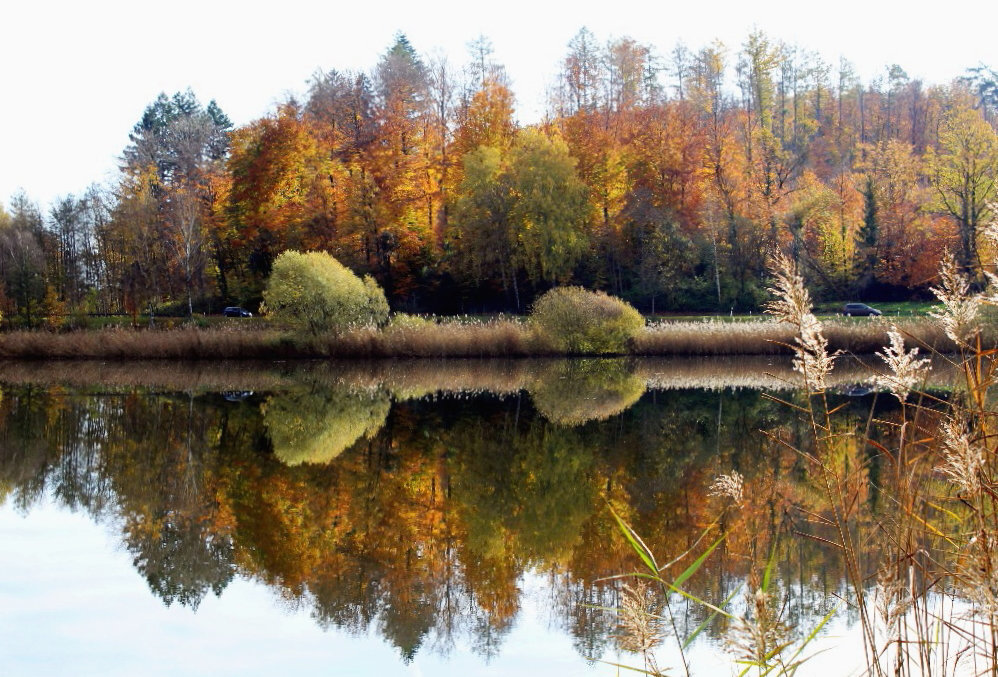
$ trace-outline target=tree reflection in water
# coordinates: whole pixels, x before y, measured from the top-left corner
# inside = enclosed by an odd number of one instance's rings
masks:
[[[687,587],[700,598],[720,603],[765,558],[778,534],[782,585],[797,627],[828,607],[828,595],[842,588],[838,554],[814,539],[789,539],[814,493],[795,453],[757,433],[763,428],[792,443],[803,439],[786,409],[755,390],[648,389],[629,363],[588,361],[546,365],[506,380],[522,388],[442,390],[406,381],[407,400],[387,382],[338,384],[335,379],[304,379],[292,387],[255,394],[235,402],[196,386],[182,392],[103,386],[8,385],[0,402],[0,493],[26,510],[47,492],[68,508],[85,510],[99,520],[120,525],[125,545],[156,596],[195,609],[209,591],[219,596],[235,575],[260,580],[289,600],[306,605],[319,625],[363,632],[374,627],[408,661],[429,645],[444,652],[463,637],[484,657],[495,656],[521,610],[520,582],[527,571],[539,572],[549,583],[552,608],[583,657],[598,657],[614,640],[614,617],[600,608],[617,604],[617,588],[607,577],[636,570],[631,550],[620,536],[608,505],[635,527],[664,562],[689,549],[706,526],[722,513],[727,540]],[[747,500],[741,511],[726,511],[705,490],[716,475],[733,469],[745,476]],[[865,425],[873,397],[844,401],[846,426]],[[677,621],[690,630],[704,620],[703,611],[689,606]],[[866,450],[843,445],[838,463],[857,463]],[[872,511],[878,509],[875,490],[867,486],[854,489]],[[888,420],[895,415],[884,398],[876,402],[878,418]],[[726,627],[718,621],[707,632],[723,634]]]

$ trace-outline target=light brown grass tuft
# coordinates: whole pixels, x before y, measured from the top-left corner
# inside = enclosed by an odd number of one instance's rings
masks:
[[[46,331],[15,331],[0,333],[0,359],[185,359],[190,360],[328,358],[500,358],[559,355],[559,350],[522,320],[500,318],[489,321],[427,321],[410,326],[405,323],[380,329],[362,326],[341,334],[305,335],[278,328],[245,327],[148,329],[118,328],[57,333]],[[698,356],[791,354],[794,336],[792,327],[771,320],[736,322],[714,321],[698,322],[662,322],[644,328],[632,342],[631,354],[646,356]],[[879,320],[846,320],[826,321],[823,328],[829,350],[868,355],[882,349],[888,341],[889,323]],[[937,324],[922,319],[896,323],[908,346],[944,352],[954,351],[957,347]],[[990,345],[996,337],[983,333],[984,343]]]
[[[791,325],[772,320],[730,322],[722,320],[691,322],[662,322],[647,326],[633,341],[632,352],[637,355],[688,355],[692,356],[792,354],[795,330]],[[888,333],[892,326],[886,320],[874,319],[857,321],[844,319],[823,322],[823,333],[828,343],[828,350],[857,354],[872,354],[881,350],[889,340]],[[957,348],[955,343],[947,337],[945,331],[933,322],[922,320],[895,323],[909,346],[949,353]]]

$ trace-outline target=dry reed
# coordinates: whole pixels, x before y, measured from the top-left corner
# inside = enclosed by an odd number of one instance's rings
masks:
[[[205,330],[193,328],[162,330],[111,329],[96,331],[78,331],[63,333],[54,333],[43,331],[14,331],[0,335],[0,358],[17,359],[117,359],[124,360],[147,359],[260,359],[295,356],[293,346],[281,333],[271,330],[244,331],[223,329]]]
[[[340,334],[305,335],[277,328],[237,328],[113,329],[56,333],[45,331],[13,331],[0,334],[0,359],[101,359],[122,360],[155,359],[215,360],[219,359],[370,358],[501,358],[558,355],[559,351],[525,321],[498,319],[484,322],[426,321],[415,326],[359,327]],[[688,356],[756,355],[792,354],[794,328],[771,320],[743,322],[663,322],[646,327],[632,342],[629,354],[641,356],[665,355]],[[864,322],[846,321],[825,322],[823,334],[831,351],[868,355],[884,347],[891,325],[879,319]],[[916,320],[896,323],[909,345],[942,352],[954,351],[957,345],[933,322]],[[983,336],[986,343],[994,337]]]
[[[489,322],[428,322],[417,328],[389,327],[383,330],[371,327],[354,328],[341,334],[308,335],[273,329],[206,329],[188,328],[157,330],[137,329],[116,329],[59,333],[43,331],[13,331],[0,335],[0,358],[19,359],[273,359],[332,357],[349,358],[396,357],[519,357],[555,354],[549,345],[535,334],[526,323],[509,320],[496,320]]]
[[[349,358],[368,357],[383,357],[400,358],[469,357],[484,358],[540,356],[557,354],[555,350],[526,323],[514,320],[499,319],[485,322],[428,322],[415,327],[388,327],[383,330],[371,327],[358,328],[337,337],[317,342],[315,347],[330,356]]]
[[[762,355],[792,354],[796,331],[792,325],[773,320],[734,322],[718,320],[691,322],[661,322],[649,326],[634,339],[631,353],[638,355]],[[847,320],[834,320],[823,323],[823,333],[829,351],[857,354],[871,354],[883,349],[892,326],[897,326],[909,345],[946,353],[956,349],[956,345],[936,323],[922,320],[909,320],[892,324],[878,318],[863,321]]]

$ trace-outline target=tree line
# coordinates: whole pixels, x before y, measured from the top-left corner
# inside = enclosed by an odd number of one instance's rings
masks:
[[[998,177],[998,73],[980,65],[946,85],[925,85],[894,64],[871,83],[862,83],[847,60],[831,65],[815,54],[754,31],[734,50],[717,43],[693,50],[680,43],[667,56],[626,37],[603,43],[584,28],[568,43],[543,121],[519,125],[509,77],[484,36],[469,43],[470,63],[457,69],[442,58],[426,59],[400,34],[370,72],[316,72],[302,97],[290,97],[265,116],[236,128],[215,101],[203,105],[191,91],[157,97],[130,133],[118,182],[59,200],[45,213],[22,192],[0,214],[0,310],[28,324],[71,313],[205,313],[229,304],[257,305],[274,259],[285,250],[324,250],[359,274],[373,275],[396,310],[442,312],[525,311],[539,294],[556,285],[576,284],[618,295],[645,311],[754,309],[764,297],[767,253],[783,248],[800,264],[819,299],[906,299],[926,294],[945,249],[974,275],[994,256],[978,241],[994,214]]]

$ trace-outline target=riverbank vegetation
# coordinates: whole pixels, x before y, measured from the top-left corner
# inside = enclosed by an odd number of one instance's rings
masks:
[[[19,193],[0,214],[0,311],[10,327],[36,327],[91,313],[189,317],[239,304],[257,312],[272,265],[285,250],[327,251],[356,274],[375,278],[395,311],[444,314],[524,311],[553,286],[579,285],[621,298],[644,312],[757,310],[764,299],[766,254],[791,250],[819,301],[925,299],[947,246],[977,284],[994,251],[979,237],[992,212],[998,166],[996,74],[980,66],[947,83],[923,83],[892,64],[882,78],[863,84],[845,59],[833,65],[802,48],[752,32],[741,45],[678,46],[666,56],[625,36],[605,43],[585,28],[571,40],[560,63],[550,65],[556,80],[543,122],[520,125],[512,85],[484,36],[472,42],[472,59],[462,70],[423,55],[401,34],[369,72],[318,71],[303,94],[288,98],[258,119],[236,128],[214,100],[205,106],[191,91],[156,98],[132,129],[116,180],[43,208]]]
[[[185,359],[189,360],[327,358],[432,358],[531,357],[608,354],[603,350],[570,350],[534,328],[527,319],[506,317],[487,319],[422,318],[404,315],[383,327],[363,326],[336,333],[312,334],[262,323],[240,326],[239,321],[212,328],[185,326],[166,329],[130,328],[61,332],[18,330],[0,333],[0,359]],[[699,321],[659,322],[639,329],[628,344],[609,354],[654,356],[790,355],[794,332],[776,322],[762,319],[749,322]],[[857,354],[871,354],[885,346],[890,325],[881,320],[843,321],[828,324],[826,333],[831,349]],[[907,320],[900,323],[909,345],[949,352],[957,346],[931,320]],[[993,345],[998,339],[992,328],[982,336]]]
[[[646,322],[634,307],[617,298],[578,287],[555,287],[540,297],[527,317],[437,318],[397,313],[391,316],[381,287],[369,276],[362,280],[326,253],[287,251],[278,258],[264,293],[268,324],[250,323],[244,317],[214,329],[202,329],[193,324],[166,330],[115,329],[71,332],[17,331],[0,334],[0,358],[210,359],[508,357],[627,355],[767,355],[793,352],[796,339],[789,328],[774,320]],[[855,354],[872,353],[885,343],[888,325],[896,331],[899,324],[869,318],[861,322],[839,321],[826,332],[833,350]],[[928,320],[908,320],[905,324],[909,343],[945,353],[958,346],[942,325]],[[979,337],[993,345],[997,336],[981,333]]]

